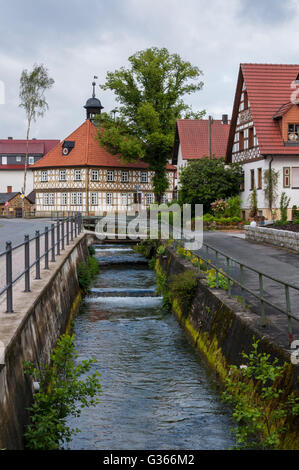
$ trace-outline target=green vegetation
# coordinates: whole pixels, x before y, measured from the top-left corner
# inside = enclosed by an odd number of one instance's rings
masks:
[[[88,256],[87,263],[83,262],[79,263],[77,270],[78,281],[79,283],[80,288],[84,294],[88,293],[89,288],[91,283],[98,273],[99,271],[99,265],[97,260],[92,256]]]
[[[257,196],[257,192],[256,187],[254,187],[249,197],[250,205],[250,211],[249,215],[250,217],[255,219],[257,217],[258,213]]]
[[[124,160],[131,162],[139,158],[148,163],[150,168],[154,173],[153,183],[156,199],[159,203],[168,186],[168,179],[166,175],[166,165],[172,152],[174,133],[177,120],[181,118],[201,118],[204,112],[193,113],[191,107],[182,101],[184,97],[200,90],[204,84],[199,79],[202,73],[198,68],[187,61],[182,60],[178,54],[172,54],[165,48],[152,47],[142,51],[137,52],[128,59],[129,67],[107,73],[105,83],[101,89],[113,91],[120,105],[116,119],[104,112],[100,117],[101,125],[105,132],[100,131],[98,135],[99,140],[112,154],[121,154]]]
[[[278,365],[278,359],[271,360],[269,354],[258,352],[258,347],[259,341],[254,341],[252,351],[248,354],[243,352],[241,356],[245,359],[246,364],[239,366],[231,366],[229,377],[226,379],[225,390],[223,394],[223,400],[234,406],[233,418],[235,419],[238,425],[234,430],[237,442],[236,448],[251,449],[279,449],[281,439],[287,430],[285,425],[286,417],[290,414],[295,415],[299,415],[299,400],[292,393],[287,400],[282,401],[281,397],[284,392],[278,387],[279,379],[283,376],[284,366]]]
[[[279,172],[273,169],[267,169],[269,170],[264,170],[264,191],[267,202],[268,200],[270,210],[272,210],[273,205],[277,197],[277,191]]]
[[[138,244],[133,247],[136,252],[142,255],[147,258],[152,258],[156,254],[158,247],[158,240],[154,240],[148,239],[142,241]]]
[[[280,220],[281,224],[287,223],[288,219],[287,215],[287,211],[290,201],[290,197],[287,197],[286,193],[284,192],[282,192],[280,200]]]
[[[82,408],[96,405],[99,401],[98,396],[101,390],[99,382],[99,373],[95,372],[90,375],[86,375],[91,369],[96,361],[94,358],[75,363],[78,354],[74,351],[74,336],[62,335],[51,355],[51,365],[42,364],[38,370],[29,362],[25,363],[24,372],[39,383],[39,390],[34,396],[33,404],[29,409],[31,417],[30,423],[27,427],[24,435],[26,448],[34,450],[56,450],[65,442],[69,442],[73,434],[80,430],[68,428],[66,421],[68,416],[80,416]],[[84,373],[84,378],[80,378]]]
[[[212,288],[216,288],[217,284],[216,269],[212,268],[212,269],[207,270],[206,275],[208,286],[208,287]],[[229,283],[230,282],[231,287],[233,285],[232,281],[229,281],[228,278],[224,276],[225,275],[218,271],[218,284],[219,288],[221,288],[228,291]],[[220,269],[219,271],[220,271],[224,272]]]
[[[166,311],[166,312],[170,312],[171,308],[171,302],[170,293],[168,287],[167,275],[163,273],[159,263],[159,259],[157,259],[156,262],[155,266],[156,276],[157,289],[157,293],[159,293],[163,296],[162,305],[162,309]]]
[[[176,275],[171,276],[169,282],[169,290],[171,298],[176,298],[182,308],[184,307],[187,312],[190,308],[197,288],[197,277],[193,271],[186,271]]]
[[[157,250],[157,252],[156,252],[158,256],[166,254],[165,253],[166,249],[165,245],[160,245]]]
[[[180,203],[199,204],[203,204],[204,212],[208,212],[212,202],[213,204],[216,200],[225,199],[233,196],[237,196],[240,190],[240,186],[242,179],[242,167],[238,164],[234,164],[227,166],[224,159],[214,159],[204,158],[196,161],[189,162],[187,166],[182,171],[180,179],[181,187],[179,194],[179,199]]]

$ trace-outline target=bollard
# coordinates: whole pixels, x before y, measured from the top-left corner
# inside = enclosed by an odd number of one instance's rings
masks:
[[[25,277],[25,292],[30,292],[30,248],[29,235],[25,235],[24,238],[24,253]]]
[[[7,241],[9,242],[6,242],[6,289],[7,287],[6,296],[6,300],[7,308],[6,313],[13,313],[13,302],[12,281],[12,246],[11,241]]]

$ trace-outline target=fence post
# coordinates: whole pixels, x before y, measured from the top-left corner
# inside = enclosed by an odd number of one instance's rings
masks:
[[[242,264],[240,264],[240,278],[241,290],[242,306],[245,307],[245,303],[244,290],[243,286],[244,282],[244,268]]]
[[[73,214],[71,217],[71,228],[70,233],[71,237],[71,241],[73,241]]]
[[[36,259],[36,275],[35,279],[41,279],[40,276],[40,233],[38,229],[35,233],[36,251],[35,249]]]
[[[219,280],[218,265],[218,252],[217,249],[215,254],[216,256],[216,274],[215,272],[216,276],[216,287],[219,288]]]
[[[266,326],[265,312],[264,309],[264,301],[262,300],[263,298],[263,278],[261,273],[259,273],[259,286],[260,300],[261,310],[262,326]]]
[[[25,275],[25,292],[30,292],[30,248],[29,235],[25,235],[24,238],[24,253]]]
[[[55,225],[53,222],[51,225],[51,262],[55,262]]]
[[[77,213],[74,217],[74,225],[75,239],[77,236]]]
[[[45,268],[46,270],[49,269],[49,233],[47,225],[45,228]]]
[[[291,311],[290,297],[289,292],[289,286],[287,285],[285,285],[285,292],[286,302],[286,306],[288,317],[288,324],[289,340],[290,346],[293,341],[294,337],[293,336],[292,324],[292,320],[290,315]]]
[[[226,257],[227,271],[228,276],[230,276],[230,268],[229,257]],[[229,278],[228,279],[228,295],[231,296],[231,282]]]
[[[57,223],[57,255],[60,255],[60,223],[58,218]]]
[[[61,236],[62,240],[62,251],[64,250],[65,242],[64,238],[65,234],[65,226],[64,228],[65,221],[63,217],[61,228],[62,228],[62,232]]]
[[[70,242],[69,237],[69,215],[66,219],[66,243],[68,246]]]
[[[7,289],[6,294],[6,300],[7,308],[6,313],[13,313],[13,302],[12,281],[12,245],[11,241],[7,241],[9,242],[6,242],[6,285]]]

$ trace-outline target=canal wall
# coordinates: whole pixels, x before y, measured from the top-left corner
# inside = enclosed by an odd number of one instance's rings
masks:
[[[81,235],[60,255],[56,257],[56,262],[50,264],[50,269],[42,271],[42,279],[32,282],[30,293],[19,292],[15,294],[14,303],[14,314],[0,314],[0,341],[5,344],[4,361],[0,366],[0,449],[10,449],[17,450],[23,448],[23,436],[24,428],[29,420],[29,414],[27,408],[31,405],[33,394],[33,387],[32,378],[24,375],[23,365],[25,361],[32,361],[36,367],[42,363],[48,363],[51,351],[55,347],[58,337],[68,329],[72,317],[78,310],[81,299],[81,295],[77,277],[77,264],[86,260],[88,255],[88,240],[86,235]]]
[[[250,310],[243,309],[241,304],[236,298],[230,298],[224,290],[218,289],[210,289],[205,280],[205,276],[186,259],[178,256],[174,249],[167,247],[164,255],[159,257],[156,263],[156,272],[167,276],[168,285],[172,276],[190,270],[194,271],[198,277],[198,286],[190,308],[186,311],[182,306],[181,299],[172,298],[172,310],[181,325],[186,331],[192,341],[202,354],[215,373],[222,382],[228,377],[231,365],[241,366],[245,361],[242,356],[242,352],[249,353],[252,349],[253,338],[260,340],[259,351],[269,354],[273,359],[278,358],[280,364],[285,364],[284,373],[279,383],[279,387],[283,390],[281,400],[287,400],[288,395],[295,390],[297,394],[298,388],[299,366],[291,364],[291,352],[279,346],[275,340],[275,335],[270,328],[265,328],[261,325],[259,316]],[[290,430],[282,444],[282,448],[291,449],[299,449],[299,441],[298,420],[292,418],[289,423]]]

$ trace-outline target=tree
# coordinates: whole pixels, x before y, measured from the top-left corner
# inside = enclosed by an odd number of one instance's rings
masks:
[[[240,185],[242,181],[242,167],[238,164],[226,165],[224,159],[215,159],[211,160],[207,157],[190,162],[182,171],[180,177],[181,187],[179,193],[179,200],[181,203],[198,204],[203,204],[204,211],[209,212],[211,203],[216,200],[223,199],[236,195],[240,192]]]
[[[142,159],[149,164],[150,170],[154,171],[153,183],[156,200],[160,202],[161,198],[168,186],[166,167],[167,161],[171,158],[176,120],[180,118],[201,118],[205,112],[194,113],[189,105],[185,104],[182,98],[201,89],[204,84],[198,80],[202,73],[196,66],[192,66],[190,62],[183,61],[178,54],[170,54],[166,48],[160,48],[153,47],[136,53],[129,58],[130,67],[107,73],[105,84],[100,87],[105,90],[110,89],[116,94],[116,99],[120,104],[117,118],[110,116],[104,112],[101,116],[101,126],[104,130],[99,132],[99,141],[109,151],[114,154],[120,154],[124,161],[131,162]]]
[[[265,196],[268,201],[270,210],[272,211],[273,204],[275,203],[277,196],[277,188],[278,182],[279,172],[271,168],[264,171],[264,181],[265,185],[264,190]]]
[[[25,109],[27,122],[26,145],[26,150],[24,174],[24,181],[23,192],[26,196],[26,180],[28,163],[29,143],[29,136],[32,122],[36,121],[37,117],[43,117],[48,107],[44,94],[46,90],[51,88],[54,84],[54,80],[48,76],[48,71],[43,64],[39,65],[35,64],[32,71],[28,71],[27,69],[23,70],[20,79],[20,93],[19,91],[20,102],[19,106]],[[24,215],[24,202],[23,204],[23,217]]]

